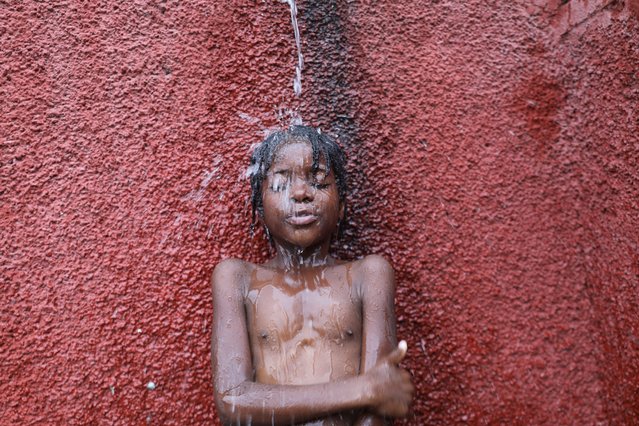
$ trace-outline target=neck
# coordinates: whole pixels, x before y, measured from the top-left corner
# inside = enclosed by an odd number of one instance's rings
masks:
[[[275,248],[276,254],[273,261],[276,265],[286,270],[298,270],[303,268],[320,266],[330,264],[333,260],[329,253],[329,241],[318,246],[309,247],[305,248],[283,244],[275,241]]]

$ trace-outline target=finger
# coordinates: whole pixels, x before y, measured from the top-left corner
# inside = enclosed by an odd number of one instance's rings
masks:
[[[403,390],[408,397],[410,399],[414,393],[415,390],[413,385],[409,385],[405,387],[404,386]]]
[[[401,377],[404,381],[409,382],[411,381],[411,376],[409,372],[403,369],[401,369],[400,372]]]
[[[413,385],[409,384],[403,384],[400,389],[402,393],[402,395],[411,397],[410,396],[414,393],[414,389]]]
[[[397,401],[393,401],[384,405],[379,408],[378,413],[386,417],[392,417],[396,418],[405,416],[408,410],[408,404]]]
[[[393,417],[404,417],[407,415],[408,411],[408,403],[404,402],[398,402],[394,408],[394,409]]]
[[[388,362],[392,364],[398,364],[404,357],[405,353],[400,347],[396,347],[386,358],[387,362]]]
[[[388,361],[392,363],[397,364],[402,361],[406,354],[407,350],[407,344],[405,340],[401,340],[398,345],[396,349],[388,356]]]

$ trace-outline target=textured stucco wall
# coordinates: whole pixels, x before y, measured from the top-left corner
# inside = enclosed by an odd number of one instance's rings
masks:
[[[294,44],[287,5],[274,1],[107,1],[99,2],[1,2],[0,11],[0,424],[204,424],[214,419],[209,353],[211,307],[208,277],[218,260],[232,255],[261,261],[268,251],[261,237],[248,238],[247,181],[243,178],[249,149],[270,128],[288,122],[293,108],[307,120],[338,136],[350,155],[352,177],[351,226],[338,249],[345,258],[375,252],[388,256],[397,270],[399,334],[409,342],[409,366],[419,389],[409,424],[634,424],[639,415],[639,20],[639,2],[591,0],[479,1],[301,1],[298,5],[306,65],[302,98],[292,99]]]

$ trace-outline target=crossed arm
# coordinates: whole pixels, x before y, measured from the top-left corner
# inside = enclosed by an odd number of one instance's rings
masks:
[[[406,413],[413,389],[407,372],[396,367],[406,352],[396,348],[395,323],[393,308],[394,281],[392,268],[382,257],[370,256],[361,261],[361,281],[366,283],[361,290],[363,309],[363,323],[362,356],[360,364],[360,375],[332,382],[310,385],[269,385],[255,382],[244,305],[244,288],[248,282],[248,266],[240,260],[227,260],[217,266],[212,276],[214,311],[212,342],[212,364],[214,376],[216,407],[224,423],[243,424],[283,424],[302,423],[342,412],[358,410],[365,413],[357,420],[357,425],[364,426],[384,425],[383,416],[402,416]],[[372,304],[378,309],[370,309]]]

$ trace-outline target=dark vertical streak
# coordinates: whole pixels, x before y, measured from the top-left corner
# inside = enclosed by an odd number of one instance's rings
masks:
[[[368,228],[364,217],[357,215],[358,211],[364,210],[365,189],[370,187],[365,171],[366,162],[362,161],[366,151],[359,134],[359,129],[355,118],[358,103],[352,89],[352,79],[358,72],[347,35],[346,8],[334,0],[327,1],[311,1],[301,4],[300,10],[304,28],[305,76],[306,87],[313,102],[309,107],[311,115],[317,117],[315,125],[319,125],[325,130],[337,135],[349,158],[349,183],[350,191],[348,211],[350,219],[339,244],[341,248],[340,254],[347,257],[360,256],[368,251],[363,245],[362,239],[357,237],[361,230]]]

